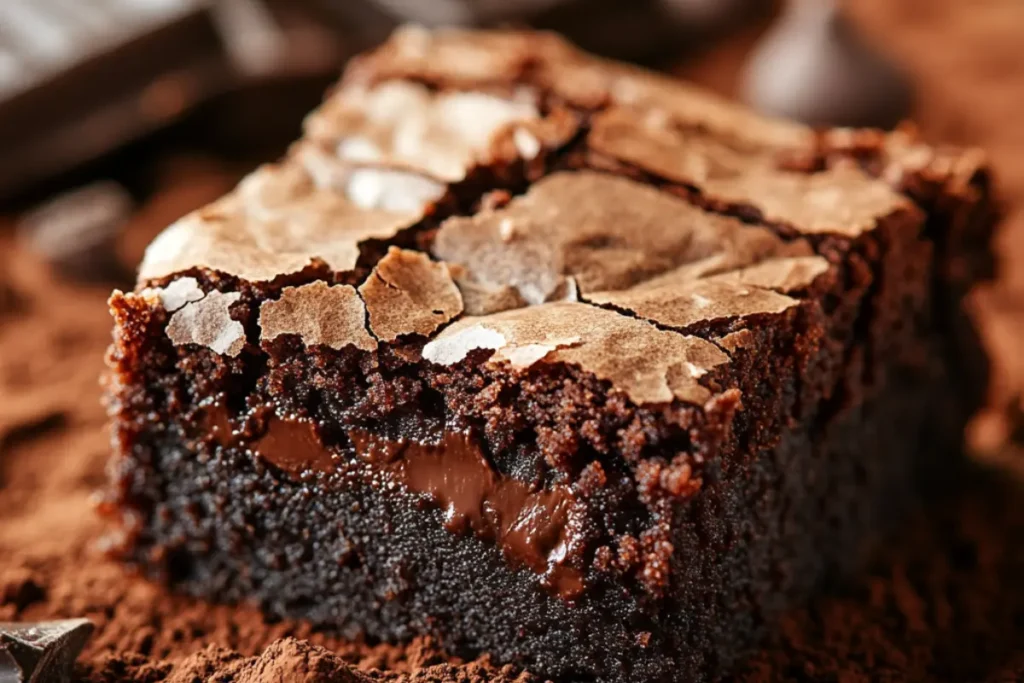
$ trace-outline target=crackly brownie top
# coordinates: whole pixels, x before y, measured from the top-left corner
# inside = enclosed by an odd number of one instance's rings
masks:
[[[806,169],[818,143],[814,132],[796,123],[767,119],[676,80],[586,55],[552,35],[517,32],[428,31],[407,27],[374,52],[354,61],[341,84],[306,122],[304,135],[282,162],[256,170],[226,197],[178,221],[153,242],[140,269],[140,292],[171,313],[166,332],[176,344],[200,344],[229,356],[284,335],[296,335],[305,345],[368,350],[406,338],[423,338],[423,358],[439,364],[457,363],[475,349],[491,350],[490,362],[520,369],[540,363],[569,363],[608,382],[636,403],[704,402],[712,395],[701,378],[729,361],[728,346],[702,332],[711,322],[777,315],[795,306],[832,267],[813,247],[824,236],[851,240],[887,221],[918,231],[922,217],[912,202],[850,161]],[[231,313],[240,291],[202,291],[203,273],[216,273],[260,290],[259,339],[250,339]]]

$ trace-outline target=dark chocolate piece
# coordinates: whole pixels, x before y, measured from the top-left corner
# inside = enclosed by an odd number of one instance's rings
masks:
[[[75,661],[94,630],[94,625],[86,618],[43,622],[0,622],[0,681],[15,683],[70,683]]]
[[[113,294],[112,400],[115,452],[109,511],[124,530],[126,560],[186,591],[221,600],[257,600],[266,610],[385,640],[430,633],[457,655],[483,653],[557,680],[704,681],[728,671],[787,607],[804,601],[826,578],[854,567],[866,542],[913,501],[921,469],[941,475],[958,460],[964,422],[983,397],[984,378],[965,362],[976,350],[960,306],[964,290],[985,273],[962,264],[986,262],[993,217],[984,162],[972,153],[929,148],[902,132],[828,131],[764,117],[670,78],[588,56],[551,34],[407,28],[353,64],[284,159],[256,171],[225,197],[171,225],[147,250],[135,291]]]
[[[912,102],[912,89],[908,79],[898,68],[866,44],[846,18],[835,0],[791,0],[786,10],[751,55],[744,78],[743,95],[747,102],[766,114],[788,117],[818,126],[855,126],[891,129],[909,115]]]
[[[0,7],[0,146],[6,151],[0,160],[0,199],[15,196],[157,131],[164,130],[220,95],[209,111],[213,119],[244,108],[245,115],[226,137],[237,145],[237,138],[253,130],[264,136],[283,126],[275,112],[289,112],[287,101],[301,100],[311,103],[344,58],[337,35],[313,22],[311,9],[301,2],[273,3],[262,0],[147,2],[65,2],[61,0],[6,0]],[[264,116],[247,116],[258,100]],[[288,131],[297,129],[293,116],[283,124]],[[293,82],[293,89],[283,90],[281,81]]]
[[[126,268],[118,258],[116,244],[122,228],[131,214],[134,202],[125,189],[113,181],[100,181],[58,196],[24,216],[19,225],[19,234],[29,251],[46,261],[60,276],[88,281],[122,281],[126,279]]]
[[[164,126],[223,84],[211,82],[210,59],[224,59],[218,35],[202,3],[193,0],[177,3],[66,3],[49,0],[12,0],[0,8],[0,61],[10,72],[0,75],[0,145],[6,150],[0,162],[0,195],[5,197],[120,146],[142,134]]]

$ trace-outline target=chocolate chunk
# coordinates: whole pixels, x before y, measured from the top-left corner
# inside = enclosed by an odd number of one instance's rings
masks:
[[[792,0],[778,22],[755,50],[747,66],[743,87],[743,98],[764,113],[794,118],[813,125],[854,126],[892,128],[909,113],[912,102],[912,91],[907,79],[897,68],[865,43],[833,0]]]
[[[0,681],[16,683],[65,683],[70,681],[74,663],[94,629],[94,625],[87,619],[70,619],[57,621],[12,623],[0,621]]]
[[[357,45],[373,41],[362,22],[340,28],[326,26],[324,9],[311,2],[277,2],[266,0],[207,2],[203,0],[72,2],[65,0],[13,0],[0,4],[0,148],[0,198],[14,197],[42,182],[57,177],[192,116],[204,120],[193,132],[200,132],[204,145],[235,154],[252,154],[254,149],[277,154],[293,135],[301,116],[313,106],[347,53]]]
[[[61,195],[37,208],[24,217],[19,226],[19,234],[28,248],[48,263],[62,276],[83,281],[116,281],[125,279],[126,268],[118,260],[116,252],[116,240],[133,207],[133,201],[124,188],[112,181],[100,181]]]

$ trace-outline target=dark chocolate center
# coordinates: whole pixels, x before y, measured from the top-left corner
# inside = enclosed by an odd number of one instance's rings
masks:
[[[233,429],[226,409],[219,405],[206,409],[206,420],[215,441],[225,446],[242,446],[291,477],[297,477],[308,471],[330,473],[357,464],[369,465],[370,478],[396,484],[400,491],[424,495],[444,510],[444,526],[452,532],[475,534],[478,538],[496,543],[510,562],[527,568],[542,576],[542,584],[567,600],[577,597],[584,588],[582,571],[565,564],[576,536],[572,529],[578,501],[570,488],[559,484],[535,491],[529,484],[494,470],[471,433],[464,431],[445,431],[437,444],[383,438],[363,430],[349,430],[348,435],[355,453],[354,461],[324,444],[313,422],[304,418],[271,416],[261,436],[248,441],[241,432]]]

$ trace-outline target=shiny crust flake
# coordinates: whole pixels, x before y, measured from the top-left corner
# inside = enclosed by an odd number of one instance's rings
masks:
[[[376,165],[409,170],[443,182],[461,181],[473,165],[490,162],[491,141],[500,130],[537,119],[540,115],[529,91],[522,90],[507,98],[490,93],[457,91],[435,92],[420,84],[408,81],[390,81],[369,87],[356,86],[341,90],[308,118],[305,125],[306,139],[331,149],[340,161],[355,165]],[[539,142],[535,140],[534,156],[539,152]]]
[[[757,210],[765,221],[786,226],[803,234],[828,234],[854,237],[875,228],[882,219],[898,213],[914,216],[917,226],[923,225],[923,216],[913,203],[881,182],[870,178],[857,167],[843,165],[815,174],[780,173],[769,171],[756,171],[731,178],[710,180],[703,184],[704,191],[716,200],[732,206],[748,206]]]
[[[183,218],[165,231],[148,247],[139,274],[140,280],[152,280],[195,269],[217,271],[255,282],[272,280],[279,276],[299,272],[317,262],[322,262],[335,271],[349,271],[357,264],[361,242],[370,239],[388,239],[420,219],[420,213],[362,209],[342,194],[318,188],[307,174],[291,162],[276,166],[265,166],[246,178],[232,194]]]
[[[259,320],[262,341],[271,341],[282,335],[298,335],[306,346],[326,346],[337,350],[350,345],[365,351],[373,351],[378,344],[365,327],[366,308],[355,289],[348,285],[328,286],[325,282],[318,281],[302,286],[285,288],[278,300],[265,302],[261,305]]]
[[[175,345],[194,344],[206,347],[216,353],[232,357],[237,356],[245,346],[245,332],[242,324],[231,317],[230,306],[241,299],[240,293],[222,293],[214,290],[198,300],[186,304],[171,316],[167,326],[167,334]]]
[[[769,231],[748,227],[736,220],[708,213],[673,195],[629,179],[588,171],[555,173],[535,183],[526,194],[497,210],[445,221],[434,240],[433,255],[465,268],[463,279],[494,293],[511,287],[528,304],[535,305],[563,297],[567,287],[577,287],[582,293],[629,288],[663,273],[686,266],[691,277],[745,265],[769,256],[794,252],[801,247],[788,244]]]
[[[699,338],[660,330],[648,323],[607,310],[580,303],[557,303],[529,307],[482,318],[466,318],[447,328],[424,347],[424,359],[446,365],[461,361],[472,351],[478,349],[494,350],[490,363],[508,363],[512,368],[523,370],[541,362],[569,364],[582,368],[627,394],[636,403],[666,403],[677,400],[700,404],[711,398],[711,392],[697,381],[717,366],[727,362],[729,357],[712,343]]]
[[[425,254],[392,247],[387,254],[377,265],[370,276],[359,288],[359,292],[366,304],[371,332],[381,341],[393,341],[402,335],[413,334],[428,336],[463,311],[462,297],[445,264],[431,261]]]

